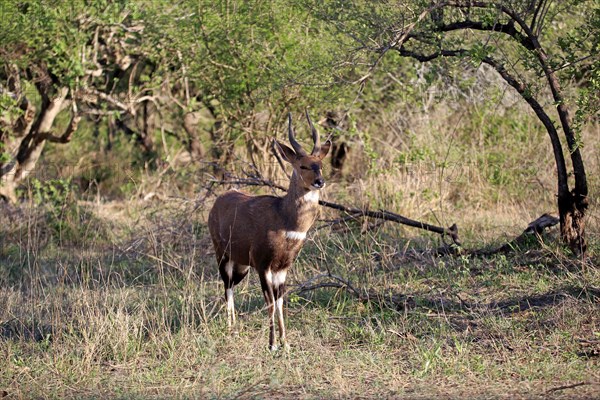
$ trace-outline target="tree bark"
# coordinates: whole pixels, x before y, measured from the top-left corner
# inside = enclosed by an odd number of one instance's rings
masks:
[[[183,127],[187,135],[187,139],[186,141],[189,153],[193,161],[197,161],[202,160],[205,154],[205,150],[199,138],[198,126],[200,117],[199,112],[189,112],[185,114],[183,123]]]
[[[6,200],[13,203],[17,201],[16,191],[19,184],[33,172],[42,152],[46,142],[63,143],[68,143],[77,129],[81,118],[75,103],[69,96],[71,90],[65,86],[61,86],[56,83],[44,64],[34,65],[29,66],[26,72],[21,70],[15,65],[7,66],[5,70],[8,86],[9,95],[18,100],[22,113],[15,121],[4,117],[0,122],[0,142],[3,146],[4,162],[0,164],[0,196]],[[21,77],[25,72],[28,79],[33,81],[41,99],[39,114],[27,97],[21,84]],[[56,117],[70,105],[72,109],[70,122],[62,134],[56,134],[55,129]]]
[[[556,107],[556,111],[567,143],[572,164],[575,181],[574,189],[570,190],[568,183],[568,174],[561,142],[555,124],[538,100],[534,98],[526,84],[508,72],[502,63],[488,56],[484,57],[481,61],[493,67],[509,85],[513,87],[530,106],[546,129],[551,141],[557,169],[557,201],[562,239],[578,257],[586,253],[585,226],[586,211],[589,203],[586,174],[580,150],[573,130],[568,107],[564,98],[559,79],[555,71],[551,68],[549,59],[538,39],[541,27],[541,21],[537,20],[542,1],[536,9],[530,8],[529,14],[521,15],[504,3],[477,1],[441,1],[431,8],[430,12],[441,10],[445,7],[464,9],[468,11],[469,8],[494,9],[508,17],[509,22],[492,24],[475,21],[469,18],[464,21],[456,21],[445,25],[442,20],[436,19],[433,30],[442,33],[468,29],[493,32],[508,35],[520,45],[535,56],[546,77]],[[461,57],[470,55],[466,49],[440,49],[428,55],[405,49],[405,45],[410,39],[428,41],[425,33],[411,32],[404,41],[393,46],[401,55],[415,58],[423,63],[443,56]],[[526,23],[528,16],[532,17],[531,26]]]

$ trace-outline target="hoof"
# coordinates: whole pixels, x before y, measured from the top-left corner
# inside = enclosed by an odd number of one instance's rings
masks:
[[[281,350],[282,348],[285,352],[289,352],[290,350],[290,345],[286,342],[285,342],[281,344]],[[269,347],[269,351],[274,352],[276,352],[280,350],[280,347],[277,345],[270,345]]]

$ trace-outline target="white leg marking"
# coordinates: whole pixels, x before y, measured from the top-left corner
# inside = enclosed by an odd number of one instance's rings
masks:
[[[269,308],[270,316],[270,324],[272,328],[274,326],[276,315],[279,329],[280,340],[286,350],[290,348],[286,341],[286,333],[283,312],[283,297],[276,299],[272,296],[272,303]],[[285,282],[287,274],[287,270],[281,270],[273,273],[270,269],[265,272],[265,279],[270,286],[274,289],[281,287]],[[273,351],[277,350],[277,346],[274,344],[269,348]],[[273,331],[271,327],[270,335],[273,335]]]
[[[272,279],[273,275],[270,269],[265,272],[265,278],[268,284],[272,285]]]
[[[280,337],[280,342],[285,350],[287,351],[291,348],[287,342],[286,335],[286,330],[284,321],[283,306],[283,297],[280,297],[275,304],[277,312]]]
[[[275,305],[277,313],[278,321],[279,325],[280,335],[281,338],[285,338],[285,329],[283,315],[283,297],[280,297],[280,298],[276,300]]]
[[[280,286],[285,283],[286,278],[287,274],[287,270],[281,270],[272,275],[272,283],[274,288],[278,288]]]
[[[286,278],[287,274],[287,270],[281,270],[277,272],[273,273],[270,269],[265,272],[265,278],[268,284],[272,285],[273,289],[277,289],[280,286],[285,283]]]
[[[276,308],[279,325],[280,331],[280,335],[281,337],[285,337],[285,330],[283,321],[283,297],[280,297],[280,298],[276,300],[275,305]]]
[[[227,311],[228,323],[228,327],[230,327],[234,324],[236,320],[235,316],[234,301],[233,294],[233,290],[231,287],[230,289],[226,289]]]
[[[234,309],[234,308],[233,289],[228,289],[226,290],[227,304],[227,310],[229,311],[233,311]]]
[[[225,270],[229,278],[231,279],[233,275],[233,269],[234,263],[233,261],[229,261],[226,263]]]
[[[270,338],[274,338],[274,330],[275,318],[276,310],[275,308],[276,306],[274,297],[271,297],[272,304],[271,304],[269,308],[270,318]],[[274,342],[273,344],[270,348],[271,351],[275,351],[277,350],[277,346]]]
[[[230,329],[234,323],[235,325],[235,313],[234,309],[233,290],[234,289],[230,288],[226,289],[227,315],[228,326]],[[233,270],[234,262],[230,260],[226,263],[225,267],[225,271],[229,279],[233,279]]]

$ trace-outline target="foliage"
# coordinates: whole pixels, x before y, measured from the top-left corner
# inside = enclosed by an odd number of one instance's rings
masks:
[[[560,217],[562,238],[576,254],[585,254],[585,216],[589,204],[587,178],[581,153],[582,141],[577,129],[587,103],[581,100],[576,103],[573,91],[564,90],[563,83],[576,63],[579,70],[592,69],[592,73],[583,74],[582,79],[593,83],[595,79],[594,66],[598,59],[596,48],[599,40],[579,40],[597,32],[598,5],[594,2],[579,0],[558,3],[551,0],[540,0],[531,2],[487,1],[472,3],[453,1],[419,3],[410,7],[398,7],[387,4],[381,7],[361,2],[353,2],[337,11],[338,2],[332,1],[322,5],[312,2],[307,2],[322,19],[333,22],[333,26],[353,39],[358,51],[349,48],[348,52],[362,57],[368,68],[361,82],[371,76],[387,53],[394,52],[422,63],[434,62],[438,65],[445,65],[448,58],[459,60],[450,71],[460,73],[459,67],[487,65],[502,78],[507,86],[515,90],[535,114],[548,133],[556,163],[558,189],[557,206]],[[574,182],[572,191],[562,143],[563,139],[568,149]],[[575,104],[581,107],[575,114],[577,118],[573,124],[569,109]],[[506,182],[497,173],[491,178],[501,184]],[[559,126],[563,133],[564,139],[559,136]],[[580,22],[585,21],[584,28],[580,29]]]
[[[37,162],[37,149],[46,142],[69,143],[79,122],[69,125],[62,136],[54,133],[58,124],[49,120],[50,132],[36,132],[37,122],[29,126],[31,118],[42,119],[50,103],[59,99],[65,89],[67,94],[61,106],[62,114],[69,113],[75,118],[85,117],[90,123],[86,127],[108,125],[109,149],[117,141],[136,140],[150,167],[172,157],[164,146],[165,136],[176,139],[175,145],[190,152],[196,160],[205,156],[199,146],[214,147],[217,155],[243,135],[248,143],[266,143],[268,130],[278,129],[286,110],[299,110],[311,105],[315,112],[338,107],[347,88],[335,85],[336,77],[331,72],[339,52],[323,22],[310,17],[302,7],[284,0],[266,3],[239,1],[180,1],[174,4],[168,1],[61,1],[45,0],[37,2],[8,2],[4,8],[5,17],[0,28],[3,49],[0,53],[0,74],[3,100],[12,96],[13,103],[3,101],[3,129],[8,133],[2,137],[8,164],[14,165],[15,174],[4,174],[19,184]],[[197,120],[202,113],[208,115],[209,124]],[[14,118],[26,108],[31,111],[18,120]],[[34,131],[23,134],[18,130],[28,126]],[[188,124],[186,118],[193,114],[196,122]],[[91,135],[90,130],[79,130],[78,135]],[[262,125],[256,130],[257,119]]]
[[[386,58],[393,58],[404,42],[410,52],[433,56],[440,49],[452,49],[456,53],[450,54],[469,61],[476,69],[486,57],[493,56],[519,76],[533,84],[531,90],[540,91],[544,80],[537,79],[543,72],[531,53],[515,46],[515,40],[505,34],[492,35],[492,28],[507,31],[515,28],[507,15],[500,12],[495,7],[453,6],[461,2],[436,3],[427,1],[398,3],[343,2],[334,0],[325,2],[304,1],[305,6],[311,10],[315,16],[328,22],[330,29],[338,33],[337,37],[345,35],[350,42],[339,42],[340,46],[346,46],[346,73],[359,76],[374,72],[373,67],[385,63]],[[586,86],[595,79],[593,74],[597,69],[597,56],[600,10],[594,2],[582,0],[571,0],[567,2],[547,2],[548,13],[535,29],[539,32],[541,44],[548,53],[550,66],[562,74],[562,80],[569,81],[570,76],[576,76],[581,80],[578,86]],[[436,74],[461,74],[468,65],[463,62],[454,65],[451,59],[444,57],[432,58]],[[515,12],[519,18],[529,11],[525,2],[519,3],[502,1],[497,3]],[[469,30],[467,34],[460,34],[461,27]],[[437,31],[440,24],[444,24],[444,32]],[[521,37],[526,48],[530,45]]]

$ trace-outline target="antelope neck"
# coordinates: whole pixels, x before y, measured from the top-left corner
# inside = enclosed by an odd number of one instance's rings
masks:
[[[318,191],[311,191],[302,187],[300,178],[294,172],[290,181],[288,192],[283,199],[283,206],[285,214],[289,217],[289,224],[288,228],[290,231],[305,232],[311,227],[316,216],[319,196]]]

